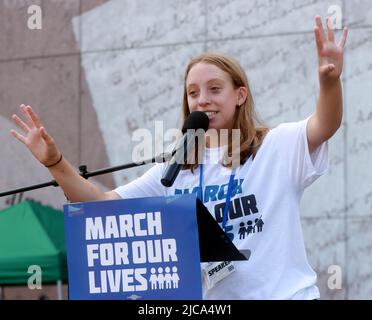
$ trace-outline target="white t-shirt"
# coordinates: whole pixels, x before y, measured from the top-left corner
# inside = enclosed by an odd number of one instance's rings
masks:
[[[236,271],[208,290],[203,287],[203,299],[227,299],[319,299],[319,291],[316,285],[317,277],[307,260],[299,214],[300,200],[305,188],[326,172],[328,165],[328,146],[326,142],[310,155],[308,147],[306,128],[308,119],[298,122],[284,123],[269,131],[252,162],[252,157],[236,170],[232,191],[229,217],[226,224],[227,232],[238,250],[248,249],[252,252],[248,261],[234,262]],[[129,198],[153,196],[164,196],[198,191],[200,170],[198,166],[193,175],[190,170],[181,170],[173,186],[169,188],[163,187],[160,181],[167,164],[156,164],[143,175],[132,182],[114,190],[123,198]],[[217,222],[222,222],[223,211],[220,206],[225,203],[227,188],[231,171],[215,161],[216,157],[221,159],[224,148],[207,148],[204,157],[210,161],[204,161],[203,172],[203,202]]]

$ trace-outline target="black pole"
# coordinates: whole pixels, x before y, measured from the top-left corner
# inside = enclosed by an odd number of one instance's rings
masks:
[[[144,165],[157,162],[159,163],[167,161],[170,155],[168,154],[164,154],[157,156],[139,163],[130,163],[122,165],[100,169],[95,171],[89,172],[86,165],[79,166],[80,176],[86,179],[95,176],[110,173],[116,171],[123,170]],[[0,197],[8,196],[9,195],[16,194],[28,191],[42,188],[52,186],[56,187],[60,185],[54,180],[40,184],[33,185],[16,189],[15,189],[0,193]]]

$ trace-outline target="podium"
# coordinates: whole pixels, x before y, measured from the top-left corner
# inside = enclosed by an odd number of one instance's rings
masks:
[[[243,254],[238,250],[195,194],[164,197],[154,197],[65,204],[64,209],[69,282],[69,299],[132,299],[161,300],[165,299],[184,300],[202,300],[201,271],[200,262],[233,261],[249,259],[249,251]]]

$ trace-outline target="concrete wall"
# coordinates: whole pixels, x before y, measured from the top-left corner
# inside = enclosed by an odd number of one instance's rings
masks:
[[[317,76],[316,50],[313,35],[313,18],[317,13],[325,17],[331,4],[342,8],[344,23],[351,28],[345,54],[345,66],[342,78],[344,91],[344,119],[342,127],[330,141],[330,171],[307,190],[302,202],[302,219],[306,245],[310,263],[318,273],[322,299],[372,299],[372,293],[372,225],[372,172],[369,167],[372,159],[372,107],[371,103],[372,71],[372,11],[369,0],[295,0],[159,0],[155,1],[105,0],[0,0],[0,160],[3,168],[0,172],[0,191],[50,180],[48,174],[8,132],[13,126],[9,119],[21,103],[30,104],[39,112],[47,128],[56,139],[64,154],[74,165],[87,164],[90,170],[130,162],[133,148],[132,133],[138,128],[147,128],[154,131],[154,120],[164,120],[166,129],[179,124],[180,109],[184,68],[191,57],[207,50],[226,52],[236,58],[246,70],[259,114],[271,127],[285,121],[302,120],[314,111],[319,88]],[[104,176],[95,181],[106,189],[128,182],[147,169],[141,168]],[[65,200],[62,192],[55,188],[23,194],[59,208]],[[32,4],[38,4],[42,7],[43,25],[41,30],[28,30],[27,25],[27,7]],[[342,273],[342,289],[331,290],[328,285],[329,266],[340,266]],[[12,199],[0,198],[0,208],[7,206]]]

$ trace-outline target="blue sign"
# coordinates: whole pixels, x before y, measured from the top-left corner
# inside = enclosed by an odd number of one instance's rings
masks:
[[[198,231],[196,217],[196,194],[177,196],[141,198],[122,200],[102,201],[68,204],[64,205],[69,284],[69,299],[138,299],[159,300],[166,299],[185,300],[202,299],[201,276]]]

